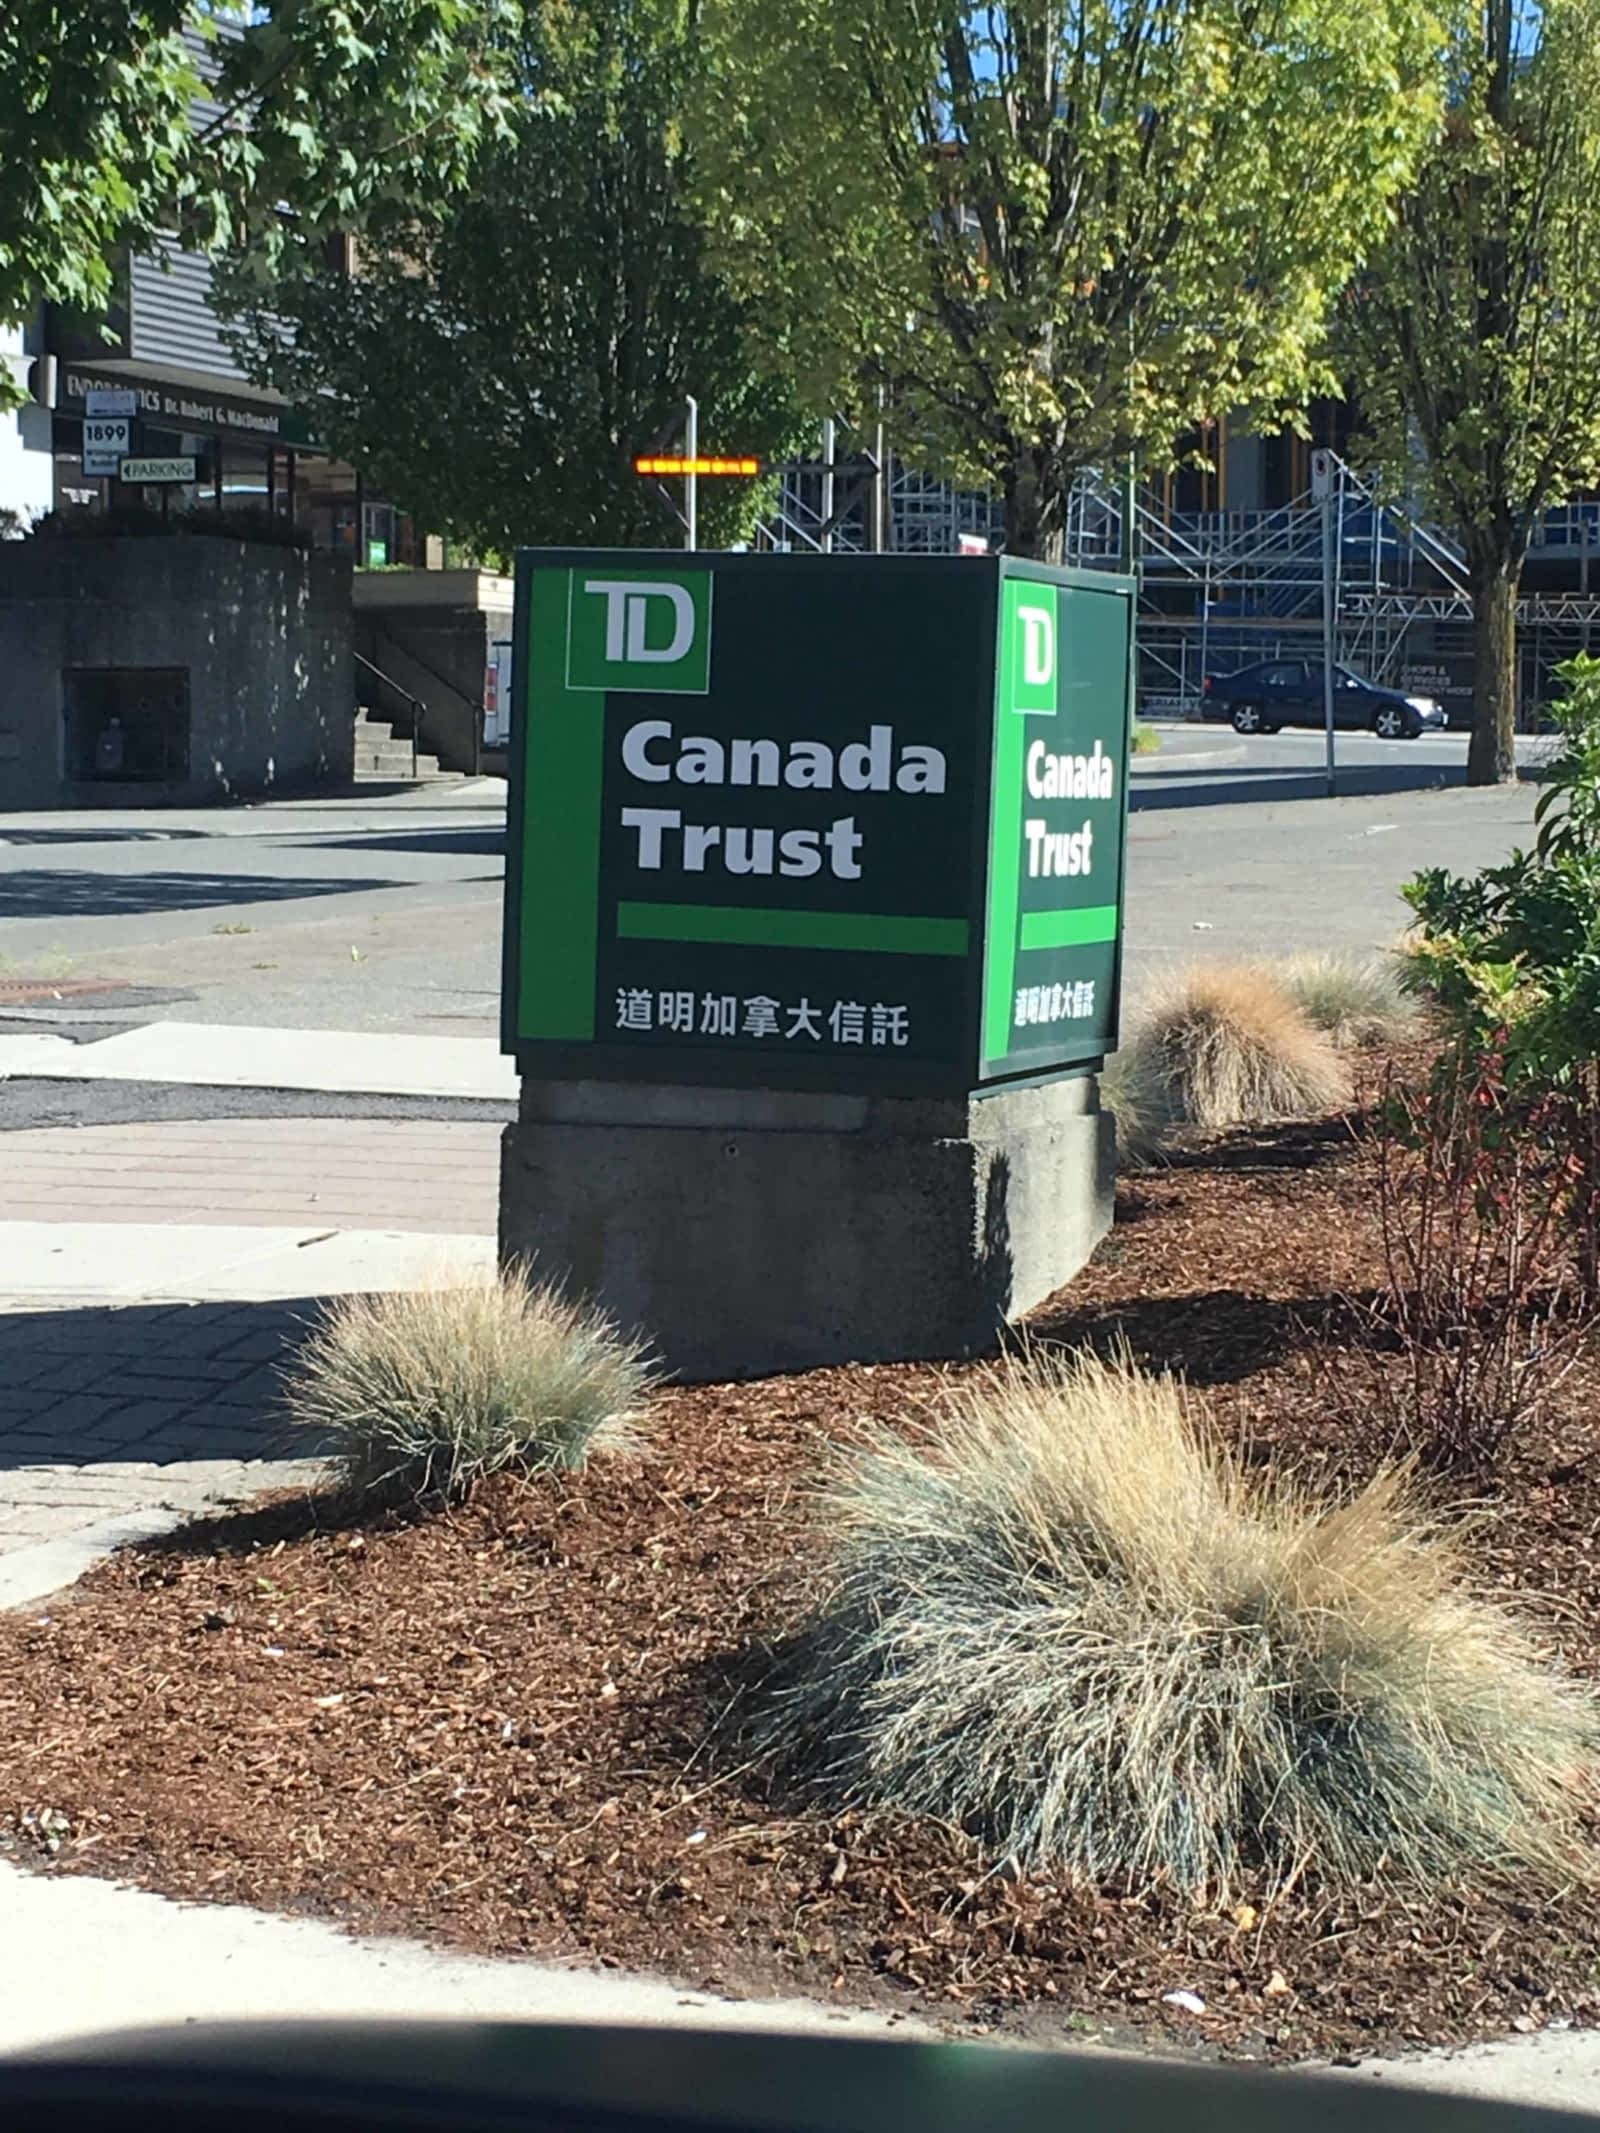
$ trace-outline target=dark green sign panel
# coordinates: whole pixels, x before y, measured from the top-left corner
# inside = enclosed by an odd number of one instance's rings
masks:
[[[943,1091],[1095,1061],[1116,1041],[1132,594],[1127,580],[991,559],[751,556],[526,550],[518,564],[504,1039],[527,1073],[797,1088]]]

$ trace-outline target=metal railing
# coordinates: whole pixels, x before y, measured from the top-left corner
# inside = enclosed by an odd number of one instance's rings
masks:
[[[425,707],[422,701],[362,653],[354,652],[352,656],[358,666],[364,669],[406,703],[409,709],[410,731],[411,775],[414,782],[417,778],[418,744],[421,715]]]
[[[388,646],[421,670],[433,682],[453,695],[471,713],[471,770],[474,777],[480,773],[487,707],[482,695],[475,696],[444,673],[426,656],[398,638],[389,630],[380,628],[374,633]]]

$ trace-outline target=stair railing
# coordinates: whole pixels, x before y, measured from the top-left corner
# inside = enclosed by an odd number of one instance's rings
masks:
[[[410,728],[411,774],[413,781],[417,780],[418,740],[421,717],[425,707],[422,701],[391,676],[360,652],[353,652],[356,663],[406,702],[409,708]]]

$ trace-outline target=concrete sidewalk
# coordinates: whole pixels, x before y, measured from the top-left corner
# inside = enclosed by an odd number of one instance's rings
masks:
[[[15,2051],[69,2037],[140,2025],[283,2017],[524,2019],[866,2034],[918,2035],[920,2025],[800,2000],[734,2001],[646,1976],[522,1961],[487,1961],[435,1952],[412,1943],[351,1940],[323,1924],[285,1919],[234,1907],[190,1907],[93,1879],[34,1875],[0,1862],[0,2052]]]
[[[602,2022],[656,2026],[916,2037],[934,2033],[919,2020],[805,2000],[733,2000],[654,1977],[521,1960],[485,1960],[439,1952],[414,1943],[349,1938],[327,1925],[228,1906],[194,1907],[87,1877],[28,1873],[0,1861],[0,2054],[124,2028],[247,2019],[372,2018]],[[1600,2033],[1589,2031],[1519,2038],[1456,2053],[1369,2060],[1340,2074],[1351,2083],[1370,2081],[1570,2111],[1600,2108]],[[1097,2049],[1064,2025],[1053,2042],[1063,2050]],[[1048,2033],[1029,2040],[1049,2049]]]
[[[30,1034],[0,1036],[0,1080],[10,1075],[62,1080],[143,1081],[179,1085],[516,1101],[519,1086],[513,1061],[501,1055],[495,1039],[156,1021],[87,1043]]]

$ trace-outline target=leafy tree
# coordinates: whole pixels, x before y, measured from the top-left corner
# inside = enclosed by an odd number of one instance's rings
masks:
[[[1013,552],[1059,555],[1066,495],[1076,471],[1134,447],[1161,458],[1184,430],[1230,403],[1282,415],[1325,378],[1318,354],[1326,303],[1375,237],[1429,125],[1427,22],[1415,0],[1015,0],[1003,6],[941,0],[704,0],[715,77],[700,109],[704,179],[722,254],[742,285],[804,324],[785,351],[818,399],[848,403],[864,380],[891,387],[897,440],[957,477],[1001,488]]]
[[[503,121],[502,50],[517,13],[516,0],[4,0],[0,25],[0,324],[25,322],[43,300],[98,313],[109,300],[118,250],[172,230],[204,248],[226,244],[269,274],[286,242],[383,217],[419,194],[431,197],[459,183],[478,144]],[[0,396],[11,389],[0,365]]]
[[[1456,530],[1466,556],[1474,613],[1474,713],[1468,779],[1484,784],[1515,777],[1516,591],[1530,535],[1542,511],[1600,473],[1600,0],[1485,0],[1453,17],[1449,40],[1449,109],[1446,123],[1405,200],[1391,238],[1346,307],[1361,393],[1381,455],[1401,487],[1419,483],[1429,506]]]
[[[250,357],[279,388],[315,407],[322,434],[399,505],[483,552],[503,554],[520,543],[674,544],[682,535],[672,500],[659,484],[634,475],[633,454],[678,447],[688,392],[700,400],[702,445],[709,450],[780,454],[795,428],[787,386],[754,370],[745,350],[746,313],[706,264],[703,234],[690,203],[681,113],[701,90],[690,7],[681,0],[569,0],[528,15],[518,58],[524,93],[506,137],[486,148],[467,194],[380,245],[363,244],[352,276],[330,276],[315,245],[293,245],[245,330]],[[722,543],[746,530],[760,500],[747,481],[700,485],[702,539]]]

